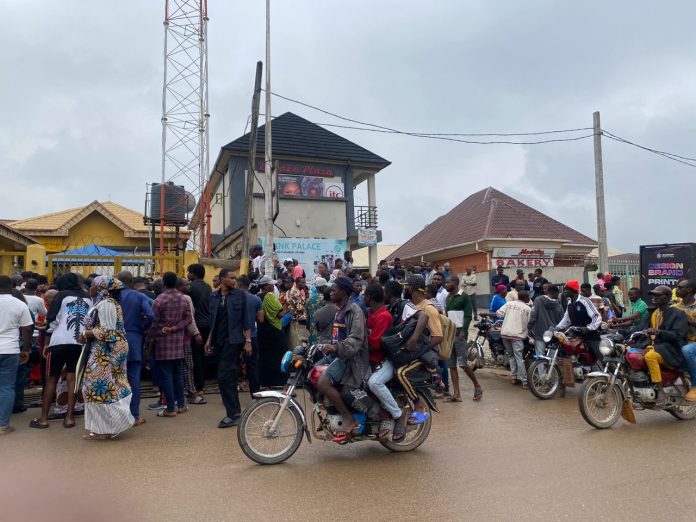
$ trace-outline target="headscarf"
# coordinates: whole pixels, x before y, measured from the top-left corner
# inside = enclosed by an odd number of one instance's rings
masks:
[[[110,298],[110,292],[123,289],[125,286],[117,277],[103,275],[95,277],[92,283],[92,286],[98,288],[98,293],[95,304],[105,299]]]

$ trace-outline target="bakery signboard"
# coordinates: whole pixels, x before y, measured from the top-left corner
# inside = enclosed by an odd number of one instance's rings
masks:
[[[555,249],[533,248],[511,248],[506,247],[502,248],[493,248],[492,263],[491,268],[495,269],[500,266],[507,268],[538,268],[553,267],[554,263]]]

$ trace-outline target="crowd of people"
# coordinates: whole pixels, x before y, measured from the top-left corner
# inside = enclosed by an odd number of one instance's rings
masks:
[[[380,261],[377,274],[354,271],[350,251],[331,265],[319,262],[309,280],[298,260],[273,258],[273,273],[265,273],[265,253],[256,245],[251,252],[247,276],[223,268],[208,286],[202,264],[189,265],[186,280],[169,271],[155,281],[137,277],[126,271],[110,276],[63,274],[51,285],[45,277],[30,273],[0,278],[0,434],[11,433],[10,416],[26,409],[23,393],[27,381],[42,383],[41,413],[29,423],[33,429],[47,429],[51,420],[62,420],[63,428],[75,427],[75,415],[85,415],[85,440],[109,440],[146,422],[141,413],[141,378],[148,375],[160,398],[146,407],[165,419],[188,413],[190,405],[206,405],[206,377],[214,367],[225,413],[218,425],[219,429],[238,425],[241,414],[239,392],[282,388],[286,380],[279,363],[285,351],[305,340],[310,344],[325,343],[328,368],[319,381],[319,389],[345,417],[345,430],[336,437],[348,437],[354,422],[337,386],[369,388],[383,408],[382,436],[405,437],[407,423],[424,422],[418,410],[406,418],[385,384],[395,377],[402,379],[412,365],[397,365],[385,355],[381,340],[387,332],[412,318],[418,322],[410,349],[416,350],[416,339],[427,329],[431,352],[448,336],[441,315],[454,324],[451,355],[445,360],[429,360],[437,379],[436,396],[450,402],[462,402],[459,368],[473,383],[475,402],[482,399],[483,389],[467,363],[469,325],[478,313],[476,301],[480,282],[471,267],[460,276],[452,272],[448,262],[439,266]],[[594,284],[567,281],[562,289],[546,280],[541,269],[526,275],[521,269],[511,281],[500,267],[490,281],[492,298],[485,314],[502,319],[502,339],[511,357],[512,382],[526,387],[527,376],[522,358],[523,340],[532,332],[538,354],[545,349],[541,336],[546,329],[575,326],[598,359],[599,325],[603,321],[637,329],[647,322],[659,341],[665,319],[687,325],[678,358],[671,350],[655,360],[658,364],[676,364],[686,360],[696,383],[696,310],[693,282],[680,281],[675,312],[650,313],[637,288],[630,289],[625,300],[616,277],[600,274]],[[690,400],[696,399],[696,390],[690,391]]]

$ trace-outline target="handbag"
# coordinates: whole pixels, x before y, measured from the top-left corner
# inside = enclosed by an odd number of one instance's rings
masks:
[[[415,333],[417,321],[415,318],[411,318],[394,328],[389,335],[383,336],[381,342],[382,348],[387,358],[397,367],[405,365],[421,357],[427,351],[430,344],[430,336],[427,331],[422,334],[418,340],[417,349],[413,351],[408,351],[404,349],[405,345]]]

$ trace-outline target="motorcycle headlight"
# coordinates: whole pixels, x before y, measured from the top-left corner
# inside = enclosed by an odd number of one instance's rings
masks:
[[[293,355],[291,351],[287,351],[281,360],[281,372],[286,373],[290,370],[291,366],[291,363]]]
[[[551,341],[553,338],[553,334],[554,332],[552,330],[548,330],[543,333],[543,341],[547,343]]]
[[[599,348],[600,352],[603,356],[607,356],[611,354],[614,350],[614,345],[613,341],[610,340],[605,338],[600,341]]]

